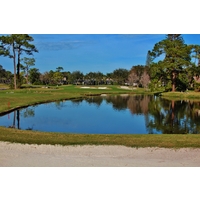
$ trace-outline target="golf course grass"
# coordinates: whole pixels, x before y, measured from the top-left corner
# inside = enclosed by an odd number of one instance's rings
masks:
[[[179,134],[143,135],[136,134],[132,135],[119,135],[81,134],[68,133],[64,134],[25,130],[21,130],[10,128],[0,127],[0,141],[4,141],[18,143],[36,144],[67,145],[122,145],[132,147],[154,147],[177,148],[187,147],[200,148],[200,135],[188,134],[181,135]],[[60,100],[78,98],[89,95],[112,94],[148,94],[152,93],[141,88],[122,88],[119,86],[98,86],[82,88],[81,86],[71,85],[64,86],[45,87],[41,86],[27,87],[18,90],[0,89],[0,114],[8,112],[16,108],[47,102],[59,101]],[[185,98],[200,99],[200,93],[189,92],[187,93],[162,93],[163,97],[179,99]]]

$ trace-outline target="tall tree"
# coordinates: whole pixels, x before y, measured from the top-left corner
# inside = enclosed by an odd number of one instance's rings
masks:
[[[33,52],[38,52],[38,51],[35,46],[36,45],[31,44],[30,42],[34,41],[34,39],[30,36],[27,34],[14,34],[10,36],[14,36],[16,41],[16,46],[15,48],[17,52],[18,57],[17,70],[17,80],[19,84],[20,76],[20,57],[23,52],[28,55],[33,55]]]
[[[145,69],[141,77],[141,80],[140,81],[143,87],[146,88],[147,88],[149,83],[150,83],[150,77],[147,69]]]
[[[150,67],[150,66],[152,62],[152,60],[151,51],[148,51],[146,59],[146,66]]]
[[[64,70],[64,68],[60,66],[55,69],[57,70],[55,71],[60,72]]]
[[[53,77],[54,81],[58,86],[58,84],[62,84],[63,80],[63,74],[61,72],[57,71],[55,73],[54,71]]]
[[[14,69],[14,88],[16,89],[19,84],[20,80],[20,57],[23,52],[28,55],[33,55],[33,52],[38,52],[38,51],[34,45],[29,42],[32,42],[34,39],[32,37],[27,34],[10,34],[12,35],[2,36],[0,38],[0,43],[1,41],[0,48],[0,55],[7,56],[13,59]],[[16,66],[16,54],[17,56],[17,61],[18,61]]]
[[[131,85],[136,84],[137,84],[138,87],[140,83],[141,85],[141,78],[143,73],[146,68],[146,67],[142,65],[138,65],[136,66],[132,66],[132,67],[129,73],[128,79],[131,84]]]
[[[32,84],[34,84],[38,82],[39,82],[40,74],[39,69],[35,68],[31,68],[29,72],[29,79]]]
[[[194,54],[194,55],[191,56],[195,58],[195,60],[194,62],[195,66],[200,66],[200,45],[192,45],[192,50]],[[196,62],[197,60],[197,64]]]
[[[13,36],[1,36],[0,39],[1,44],[0,45],[0,55],[5,56],[6,56],[13,59],[14,69],[14,88],[17,89],[16,74],[16,60],[15,43],[15,37]]]
[[[164,56],[164,59],[158,62],[157,64],[153,63],[151,65],[151,71],[153,70],[154,77],[155,76],[160,76],[160,78],[165,77],[165,79],[170,79],[172,88],[172,91],[175,91],[176,89],[178,78],[179,73],[184,73],[185,69],[191,64],[191,55],[190,57],[191,51],[191,46],[186,45],[181,35],[182,34],[168,34],[165,39],[155,44],[154,48],[150,54],[151,55],[153,59],[157,58],[162,55]],[[156,68],[160,68],[161,69],[156,69]]]
[[[24,65],[21,65],[21,68],[24,70],[27,84],[28,84],[28,80],[29,70],[30,67],[35,65],[35,59],[33,58],[29,58],[25,57],[21,60],[24,62]]]
[[[81,80],[82,82],[82,80],[84,76],[82,72],[78,71],[73,71],[70,75],[70,82],[77,85]]]
[[[123,85],[128,78],[129,72],[127,69],[120,68],[113,71],[113,77],[117,83],[118,84],[119,84]]]
[[[200,45],[192,45],[192,56],[195,60],[194,59],[194,64],[191,70],[192,71],[192,75],[196,77],[195,78],[199,77],[200,73]]]

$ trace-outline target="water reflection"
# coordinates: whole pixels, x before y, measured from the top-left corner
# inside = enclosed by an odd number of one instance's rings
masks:
[[[26,108],[24,109],[22,114],[24,118],[33,117],[35,116],[35,112],[33,108]]]
[[[154,129],[159,130],[163,133],[178,133],[182,134],[187,133],[200,133],[200,117],[197,113],[200,108],[200,106],[199,102],[187,101],[173,101],[175,100],[170,101],[162,99],[163,100],[157,99],[155,99],[155,101],[149,103],[149,114],[153,116],[151,118],[148,122],[147,125],[149,129],[149,132],[153,132]]]
[[[124,110],[129,109],[132,114],[147,114],[148,112],[148,106],[149,102],[153,99],[153,96],[142,95],[138,96],[122,95],[107,95],[109,96],[100,97],[102,96],[96,97],[91,97],[83,99],[89,103],[92,103],[97,105],[100,106],[104,99],[107,102],[105,103],[112,105],[113,109],[116,110],[120,111]]]
[[[113,109],[118,110],[118,111],[127,109],[127,101],[129,97],[127,95],[123,95],[119,96],[120,95],[116,96],[110,96],[106,97],[106,102],[112,105]]]
[[[78,99],[57,102],[39,105],[17,110],[9,114],[9,117],[5,116],[0,117],[0,125],[15,128],[21,129],[62,132],[91,133],[102,133],[115,134],[119,133],[121,134],[125,133],[130,134],[159,134],[157,133],[171,134],[200,133],[200,102],[191,101],[187,100],[183,101],[170,101],[157,96],[138,95],[134,96],[124,95],[108,95],[104,96],[95,96]]]
[[[151,134],[160,132],[166,134],[173,134],[177,133],[181,134],[190,133],[200,133],[200,102],[195,102],[190,100],[174,101],[175,100],[170,101],[157,96],[138,95],[136,96],[123,95],[119,96],[108,96],[104,97],[105,101],[109,104],[113,104],[112,105],[114,109],[119,111],[127,109],[134,115],[144,115],[146,127],[149,133]],[[92,102],[96,103],[100,98],[102,103],[102,97],[97,97],[94,99],[93,97]],[[86,101],[91,101],[87,98]]]
[[[154,96],[146,96],[142,95],[144,96],[137,96],[129,97],[128,101],[127,102],[127,106],[130,110],[132,114],[142,114],[147,115],[149,110],[148,108],[150,100],[151,101],[153,97]]]
[[[89,104],[94,104],[98,107],[102,104],[103,100],[103,98],[99,97],[93,97],[85,99]]]

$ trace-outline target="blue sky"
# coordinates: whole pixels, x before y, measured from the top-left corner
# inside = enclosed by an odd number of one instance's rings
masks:
[[[85,74],[89,72],[95,72],[99,71],[105,74],[119,68],[124,68],[130,70],[133,65],[145,65],[147,52],[153,48],[154,44],[165,38],[166,34],[30,34],[34,39],[33,43],[39,51],[39,53],[34,53],[34,57],[36,60],[35,67],[39,69],[41,73],[51,70],[55,70],[59,66],[63,67],[64,71],[68,71],[72,72],[78,70]],[[196,34],[186,34],[182,35],[186,44],[200,44],[200,35]],[[12,59],[0,56],[0,64],[7,70],[13,71],[13,63]],[[23,57],[27,55],[22,55]]]

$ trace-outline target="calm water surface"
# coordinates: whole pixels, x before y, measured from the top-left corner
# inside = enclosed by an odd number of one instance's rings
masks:
[[[87,98],[75,100],[68,100],[60,102],[48,103],[17,110],[15,111],[0,117],[0,126],[13,127],[20,129],[24,129],[54,132],[58,132],[98,134],[145,134],[154,133],[158,134],[165,133],[200,133],[200,102],[186,101],[173,101],[165,100],[160,97],[154,96],[137,96],[119,95],[117,96],[88,97]]]

